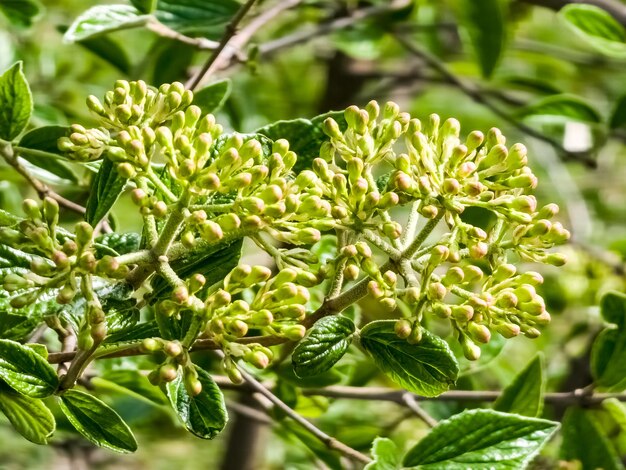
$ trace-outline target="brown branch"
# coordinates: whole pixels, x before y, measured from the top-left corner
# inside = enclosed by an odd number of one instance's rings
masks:
[[[584,4],[596,6],[604,10],[612,16],[617,21],[626,27],[626,5],[623,4],[615,0],[517,0],[521,3],[525,3],[550,9],[557,11],[569,4]]]

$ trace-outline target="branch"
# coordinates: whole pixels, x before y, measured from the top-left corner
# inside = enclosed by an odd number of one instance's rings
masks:
[[[425,50],[415,45],[402,36],[396,33],[395,38],[406,50],[421,60],[427,65],[439,73],[454,86],[467,96],[477,103],[481,104],[490,110],[496,115],[515,127],[527,135],[550,145],[558,152],[570,160],[582,162],[587,166],[594,169],[597,165],[595,160],[591,158],[588,152],[572,152],[567,150],[557,141],[535,129],[517,120],[511,115],[494,104],[485,97],[481,90],[463,81],[449,70],[443,62]]]
[[[626,27],[626,5],[623,4],[615,0],[539,0],[517,0],[520,2],[548,8],[557,11],[569,4],[584,4],[596,6],[604,10],[612,16],[617,21]]]

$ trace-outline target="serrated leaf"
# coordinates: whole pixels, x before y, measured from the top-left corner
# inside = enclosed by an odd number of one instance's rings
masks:
[[[2,0],[0,3],[0,11],[10,20],[11,24],[17,25],[23,27],[28,27],[32,26],[33,22],[42,12],[42,6],[38,1],[32,0]]]
[[[98,446],[122,453],[134,452],[137,448],[137,443],[130,429],[116,411],[100,400],[92,395],[75,389],[69,389],[60,396],[60,405],[61,409],[74,428],[89,441]]]
[[[546,420],[531,418],[489,410],[475,409],[465,411],[439,423],[419,443],[409,450],[404,458],[403,465],[424,470],[489,470],[499,468],[524,469],[559,427],[558,423]]]
[[[626,295],[616,292],[609,292],[603,296],[600,307],[603,318],[609,323],[617,325],[617,327],[609,326],[599,333],[594,341],[591,356],[591,371],[597,386],[601,388],[613,391],[622,391],[626,386]]]
[[[590,411],[577,407],[569,407],[566,412],[562,424],[562,432],[563,438],[560,455],[563,460],[578,460],[582,465],[583,469],[619,470],[624,468],[618,456],[608,440],[607,436],[603,433]]]
[[[461,0],[460,7],[459,23],[467,32],[483,76],[489,78],[498,64],[504,50],[506,35],[506,23],[502,6],[500,0]]]
[[[401,464],[400,453],[395,443],[387,438],[376,437],[372,445],[372,449],[371,453],[374,459],[375,460],[364,467],[364,470],[396,470],[401,468]]]
[[[51,395],[56,389],[58,385],[58,380],[56,372],[48,362],[33,350],[14,341],[4,339],[0,339],[0,379],[4,380],[9,386],[19,393],[34,398],[42,398]]]
[[[348,317],[337,315],[323,318],[316,322],[303,340],[299,342],[292,355],[292,361],[295,373],[300,377],[314,376],[329,370],[345,353],[350,346],[355,329],[355,325]]]
[[[16,431],[28,440],[34,443],[44,445],[48,443],[48,439],[53,433],[56,427],[56,423],[53,414],[46,406],[42,400],[17,394],[0,383],[0,410],[8,419]]]
[[[132,6],[119,4],[121,5],[102,5],[93,7],[84,12],[73,22],[64,35],[64,40],[68,42],[77,42],[100,35],[120,30],[142,26],[149,20],[150,16],[141,14],[141,12]]]
[[[604,9],[594,5],[572,4],[562,7],[558,14],[568,27],[572,30],[589,45],[598,51],[606,55],[621,58],[626,57],[626,29],[609,13]]]
[[[216,38],[221,35],[225,26],[242,5],[234,0],[224,0],[207,2],[206,0],[158,0],[155,15],[160,22],[180,33],[193,36],[198,35],[209,38]]]
[[[543,408],[543,396],[545,389],[546,378],[544,372],[544,361],[542,353],[538,353],[503,391],[494,404],[494,409],[497,411],[520,414],[525,416],[536,417],[541,415]]]
[[[93,377],[92,382],[97,388],[109,390],[129,395],[152,404],[162,405],[167,404],[167,399],[159,389],[151,384],[146,376],[142,374],[136,369],[114,369],[105,372],[98,377]]]
[[[48,156],[28,154],[28,151],[19,152],[20,156],[34,165],[47,171],[61,178],[76,182],[76,176],[68,164],[64,162],[65,158],[59,155],[57,144],[59,138],[67,135],[69,128],[62,126],[44,126],[30,131],[21,138],[18,145],[23,148],[28,149],[32,149],[49,154]]]
[[[224,79],[215,82],[194,93],[193,104],[201,108],[203,115],[213,113],[221,109],[231,93],[231,81],[228,79]]]
[[[222,392],[208,373],[197,367],[198,379],[202,385],[202,390],[199,395],[191,396],[186,391],[181,374],[174,381],[167,384],[166,389],[171,404],[188,431],[197,436],[204,439],[213,439],[223,430],[228,420],[228,416]]]
[[[546,97],[532,103],[518,111],[518,116],[522,118],[533,117],[549,117],[554,119],[592,123],[600,123],[602,120],[600,113],[592,106],[578,96],[563,94]]]
[[[446,391],[457,380],[459,372],[459,365],[448,345],[444,340],[424,329],[422,340],[417,344],[410,344],[404,339],[399,338],[394,330],[395,320],[381,320],[369,323],[361,330],[360,337],[361,345],[372,357],[377,366],[395,382],[407,390],[426,397],[434,397]]]
[[[86,207],[85,220],[93,226],[94,226],[104,218],[115,203],[123,190],[127,180],[119,174],[114,163],[109,158],[104,158],[101,166],[97,174],[93,179],[91,189]]]
[[[30,88],[23,72],[23,66],[21,61],[16,63],[3,74],[0,77],[0,138],[7,140],[12,140],[18,136],[26,127],[30,119],[33,109],[33,103]]]
[[[324,133],[322,129],[323,122],[330,117],[334,119],[338,124],[341,130],[345,130],[347,126],[343,112],[330,112],[315,117],[310,120],[306,119],[298,119],[286,121],[278,121],[261,128],[255,131],[273,140],[284,139],[288,140],[290,145],[290,149],[299,156],[293,169],[296,173],[311,167],[312,161],[319,156],[319,150],[323,143],[330,140]]]
[[[121,233],[115,232],[104,234],[96,239],[96,242],[100,245],[108,248],[118,255],[125,254],[139,250],[141,241],[141,234],[134,232]]]

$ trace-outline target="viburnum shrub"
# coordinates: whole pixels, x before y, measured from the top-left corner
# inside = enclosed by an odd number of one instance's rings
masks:
[[[154,368],[145,371],[150,382],[164,391],[188,430],[201,437],[213,438],[227,423],[223,397],[210,372],[194,362],[193,351],[214,350],[221,356],[221,366],[232,382],[241,384],[256,369],[270,369],[290,354],[297,377],[315,376],[330,369],[355,341],[395,383],[426,398],[440,395],[456,382],[459,362],[442,336],[454,336],[467,360],[476,360],[494,335],[537,337],[551,318],[536,288],[543,280],[539,272],[518,270],[520,261],[563,265],[564,256],[549,249],[567,241],[570,233],[553,219],[559,208],[554,204],[541,205],[531,193],[537,184],[523,144],[508,144],[498,128],[461,134],[459,121],[432,115],[423,123],[389,102],[381,106],[375,101],[318,119],[310,136],[316,158],[301,159],[280,134],[280,124],[253,134],[230,133],[194,103],[194,94],[178,82],[154,88],[141,81],[117,81],[101,100],[91,95],[86,104],[98,123],[94,126],[73,124],[57,144],[67,159],[96,171],[84,220],[67,229],[59,224],[59,204],[53,197],[23,201],[24,217],[0,212],[2,257],[13,261],[2,269],[2,300],[11,316],[23,311],[34,320],[17,335],[0,341],[0,378],[16,399],[38,410],[45,431],[43,440],[14,425],[29,439],[43,442],[55,426],[41,398],[55,395],[72,426],[95,444],[121,451],[133,451],[137,445],[128,427],[110,407],[76,386],[99,370],[90,365],[110,357],[152,355]],[[109,211],[122,191],[129,192],[143,227],[141,233],[103,233]],[[20,343],[41,320],[63,341],[74,333],[77,345],[56,353],[44,346]],[[248,265],[239,260],[244,238],[270,257],[271,263]],[[1,78],[15,88],[27,87],[18,64]],[[500,419],[525,420],[544,430],[540,442],[554,431],[554,423],[511,415]],[[485,224],[475,225],[463,216],[468,210],[481,211]],[[2,153],[10,158],[19,143],[4,140]],[[367,316],[355,314],[354,308],[368,296]],[[472,420],[492,419],[493,415],[475,411]],[[530,444],[524,448],[529,456],[539,448]]]

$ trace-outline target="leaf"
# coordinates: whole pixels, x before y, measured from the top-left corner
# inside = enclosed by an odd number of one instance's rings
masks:
[[[399,338],[394,331],[395,320],[382,320],[369,323],[361,330],[360,337],[361,345],[372,357],[377,366],[394,381],[407,390],[426,397],[434,397],[446,391],[457,380],[459,372],[459,365],[446,342],[439,337],[425,330],[421,341],[417,344],[410,344],[404,339]]]
[[[93,36],[79,42],[80,45],[111,65],[124,74],[130,74],[132,65],[131,61],[125,49],[121,46],[119,42],[108,36],[100,35],[102,36]]]
[[[408,451],[403,462],[404,466],[427,470],[488,470],[499,468],[524,469],[559,427],[557,422],[503,413],[491,410],[476,409],[465,411],[439,423],[416,445]]]
[[[626,295],[616,292],[609,292],[602,297],[600,308],[602,316],[607,322],[617,325],[617,327],[610,326],[601,331],[594,341],[591,354],[591,371],[597,386],[601,388],[613,391],[622,391],[626,386]]]
[[[44,445],[48,443],[48,439],[53,433],[56,427],[56,423],[53,414],[45,405],[42,400],[28,397],[14,393],[6,387],[0,385],[0,410],[8,419],[13,426],[15,430],[28,440],[34,443]]]
[[[502,6],[500,0],[462,0],[460,4],[461,12],[459,16],[459,23],[467,32],[483,76],[487,78],[492,75],[504,51],[506,35],[506,23]]]
[[[69,28],[64,35],[64,40],[68,42],[77,42],[100,35],[109,33],[115,31],[137,27],[144,25],[151,18],[147,15],[142,15],[140,11],[131,6],[125,5],[101,5],[90,8],[78,17]]]
[[[58,388],[58,379],[55,371],[48,362],[33,350],[14,341],[4,339],[0,339],[0,379],[4,380],[9,386],[19,393],[34,398],[43,398],[52,394]]]
[[[371,453],[375,460],[364,467],[364,470],[396,470],[401,468],[400,461],[400,453],[395,443],[387,438],[377,437],[373,443]]]
[[[569,407],[566,412],[562,424],[562,432],[563,438],[560,455],[563,460],[577,460],[581,462],[582,468],[587,469],[619,470],[624,468],[618,456],[609,442],[607,437],[601,430],[598,424],[589,411],[578,407]]]
[[[89,441],[98,446],[122,453],[134,452],[137,448],[137,442],[129,427],[116,412],[106,404],[94,396],[75,389],[69,389],[60,396],[60,405],[61,409],[74,428]]]
[[[136,369],[116,369],[104,372],[101,376],[92,378],[92,382],[97,388],[101,388],[129,395],[152,404],[163,405],[167,403],[166,399],[159,389],[151,384],[146,376],[142,374]]]
[[[153,82],[154,86],[158,86],[164,83],[171,83],[175,81],[185,81],[188,69],[191,65],[196,51],[194,47],[176,40],[167,40],[164,44],[160,45],[159,52],[156,58],[153,73]]]
[[[545,389],[544,359],[542,354],[538,353],[503,391],[494,404],[494,410],[499,411],[518,414],[533,417],[539,417],[543,409],[543,396]]]
[[[19,152],[20,156],[34,165],[64,179],[72,181],[76,181],[76,176],[70,167],[64,162],[65,158],[60,155],[57,145],[58,139],[67,135],[69,128],[62,126],[45,126],[28,131],[20,140],[18,145],[23,148],[36,150],[50,154],[49,156],[29,154],[28,150]]]
[[[294,152],[299,156],[293,170],[297,173],[311,167],[312,161],[319,156],[319,152],[321,145],[329,140],[322,130],[323,123],[327,118],[331,117],[337,121],[341,130],[345,130],[347,126],[343,113],[340,111],[326,113],[315,117],[310,120],[306,119],[298,119],[287,121],[278,121],[261,128],[255,132],[264,135],[273,140],[284,139],[289,140],[290,148]]]
[[[284,364],[279,367],[276,370],[277,375],[286,382],[300,388],[321,388],[336,384],[342,381],[344,377],[336,368],[328,370],[319,374],[311,376],[300,377],[295,374],[293,366],[289,364]]]
[[[131,0],[131,4],[136,8],[143,13],[149,13],[153,12],[156,7],[157,1],[155,0]]]
[[[109,158],[104,158],[101,166],[95,178],[93,179],[90,194],[86,206],[85,220],[93,226],[94,226],[104,218],[117,200],[123,190],[127,180],[119,174],[114,163]]]
[[[2,0],[0,3],[0,10],[12,24],[23,27],[28,27],[32,26],[33,20],[39,16],[43,8],[39,2],[34,0]]]
[[[224,27],[239,9],[242,5],[234,0],[208,1],[204,0],[158,0],[155,15],[160,22],[180,33],[193,36],[198,35],[209,38],[217,38],[222,34]]]
[[[213,113],[221,109],[231,93],[232,86],[230,79],[224,79],[215,82],[194,93],[193,104],[199,107],[202,111],[202,115]]]
[[[208,373],[197,367],[198,379],[202,385],[202,390],[200,394],[192,397],[186,391],[181,374],[174,381],[167,384],[167,394],[174,409],[189,432],[203,439],[213,439],[223,430],[227,422],[228,418],[223,394],[217,385]]]
[[[385,36],[385,31],[381,26],[375,22],[359,22],[354,27],[340,30],[333,35],[333,44],[337,49],[354,58],[364,60],[375,60],[380,57],[383,52],[383,40]]]
[[[597,424],[599,428],[613,446],[618,457],[626,453],[626,408],[623,403],[619,402],[616,398],[610,398],[602,401],[601,406],[588,409],[592,418]]]
[[[300,377],[306,377],[320,374],[330,369],[345,353],[350,346],[355,329],[355,324],[347,317],[338,315],[323,318],[316,322],[303,340],[299,342],[292,355],[292,361],[295,373]]]
[[[141,234],[134,232],[121,233],[115,232],[104,234],[96,239],[97,243],[102,246],[108,248],[118,255],[125,254],[139,250],[141,241]]]
[[[618,98],[613,110],[610,120],[610,128],[615,129],[623,126],[626,122],[626,95],[623,95]]]
[[[518,117],[523,118],[538,116],[555,118],[566,121],[576,121],[592,123],[600,123],[602,120],[600,113],[588,103],[577,96],[564,94],[559,94],[546,97],[532,103],[518,111]]]
[[[33,110],[33,104],[31,92],[27,81],[23,71],[23,65],[21,61],[16,63],[3,74],[0,78],[0,138],[7,140],[12,140],[18,136],[24,129],[28,123]]]
[[[598,51],[606,55],[621,58],[626,57],[626,29],[610,14],[605,10],[597,6],[580,4],[573,4],[562,7],[558,14],[568,27],[572,30],[588,44]]]

